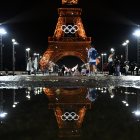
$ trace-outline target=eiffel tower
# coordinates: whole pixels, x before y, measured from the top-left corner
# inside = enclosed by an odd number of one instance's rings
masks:
[[[86,34],[82,21],[81,16],[82,9],[80,8],[75,8],[76,7],[74,6],[78,4],[78,0],[62,0],[62,4],[63,8],[58,8],[58,13],[59,15],[58,20],[54,33],[52,37],[48,37],[48,47],[47,49],[40,60],[40,64],[41,70],[44,70],[50,62],[56,63],[59,60],[66,56],[73,56],[79,58],[84,63],[88,62],[87,61],[87,49],[89,49],[91,42],[91,37],[87,37]],[[75,7],[74,8],[70,8],[73,7]]]

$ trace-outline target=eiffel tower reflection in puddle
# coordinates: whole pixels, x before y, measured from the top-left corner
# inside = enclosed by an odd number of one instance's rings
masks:
[[[96,98],[96,90],[93,88],[87,89],[89,88],[62,88],[58,89],[44,88],[44,93],[48,96],[49,100],[49,109],[53,109],[55,114],[59,129],[59,133],[58,136],[61,137],[73,137],[80,136],[80,129],[82,125],[87,109],[91,109],[93,105],[92,103]]]

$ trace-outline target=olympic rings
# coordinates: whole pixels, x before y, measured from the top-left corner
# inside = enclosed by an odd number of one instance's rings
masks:
[[[79,29],[77,25],[72,25],[74,26],[70,25],[62,25],[61,28],[63,32],[64,30],[64,33],[68,34],[69,33],[73,34],[77,32],[75,31],[79,31],[77,30]]]
[[[67,121],[78,120],[79,118],[79,116],[74,112],[69,113],[71,112],[65,112],[61,117],[62,120],[64,121],[69,120]]]

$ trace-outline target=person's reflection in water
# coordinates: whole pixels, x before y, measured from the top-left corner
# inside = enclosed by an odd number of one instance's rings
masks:
[[[96,100],[97,96],[97,90],[94,88],[88,88],[88,92],[86,98],[87,98],[92,102],[94,102]]]

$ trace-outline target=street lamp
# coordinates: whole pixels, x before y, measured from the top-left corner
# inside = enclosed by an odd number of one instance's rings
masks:
[[[103,72],[103,65],[104,59],[103,61],[104,56],[108,55],[106,53],[102,53],[101,55],[102,61],[102,74]]]
[[[12,39],[13,48],[12,51],[13,49],[12,55],[13,53],[13,76],[15,72],[15,45],[19,45],[18,44],[15,39]]]
[[[0,28],[0,50],[1,54],[0,52],[1,56],[1,60],[0,62],[1,66],[0,69],[2,72],[3,68],[3,52],[2,47],[3,49],[2,36],[5,35],[7,33],[5,29],[1,27]]]
[[[30,52],[30,48],[26,48],[27,54],[27,59],[29,59],[30,55],[29,50]]]
[[[138,29],[132,34],[137,37],[137,63],[139,67],[140,65],[140,29],[138,24]]]
[[[121,45],[125,46],[125,60],[128,61],[128,48],[129,40],[127,40]]]
[[[110,49],[111,53],[114,53],[115,52],[114,48],[112,48]]]

